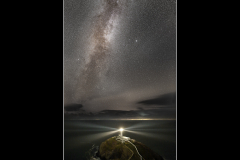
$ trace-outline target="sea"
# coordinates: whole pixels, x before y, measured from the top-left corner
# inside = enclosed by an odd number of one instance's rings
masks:
[[[64,120],[64,160],[100,160],[100,158],[96,157],[96,153],[101,143],[110,138],[114,136],[118,136],[120,133],[119,129],[122,128],[124,129],[121,135],[128,137],[144,144],[151,149],[160,155],[166,160],[176,160],[176,120]]]

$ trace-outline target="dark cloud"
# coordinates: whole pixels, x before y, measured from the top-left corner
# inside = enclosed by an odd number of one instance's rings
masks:
[[[81,104],[70,104],[68,105],[67,105],[64,107],[65,111],[78,111],[84,106]]]
[[[132,111],[117,110],[104,110],[100,112],[99,111],[99,115],[107,115],[115,117],[116,117],[120,116],[118,117],[124,117],[129,116],[130,117],[134,116],[138,116],[138,113],[136,111],[130,110]]]
[[[143,110],[145,109],[141,107],[137,107],[137,109],[142,110]]]
[[[170,93],[162,95],[156,98],[145,100],[138,102],[138,103],[146,105],[172,105],[176,104],[176,92],[172,93]]]

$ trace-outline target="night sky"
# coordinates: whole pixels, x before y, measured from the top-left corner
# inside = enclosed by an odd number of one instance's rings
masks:
[[[65,118],[76,117],[80,119],[176,119],[176,0],[69,0],[64,0],[64,102]]]

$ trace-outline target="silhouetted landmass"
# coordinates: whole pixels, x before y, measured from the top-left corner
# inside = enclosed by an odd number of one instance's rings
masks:
[[[140,119],[175,119],[176,117],[176,110],[174,105],[174,107],[168,106],[170,107],[152,109],[146,110],[132,110],[128,111],[120,110],[105,110],[95,113],[83,111],[82,109],[78,111],[66,111],[64,115],[65,120],[70,119],[83,119],[81,120],[94,119],[96,120],[101,119]]]

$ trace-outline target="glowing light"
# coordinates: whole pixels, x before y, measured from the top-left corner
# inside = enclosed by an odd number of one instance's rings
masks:
[[[120,136],[122,136],[122,133],[124,129],[122,128],[119,129],[120,133]]]

